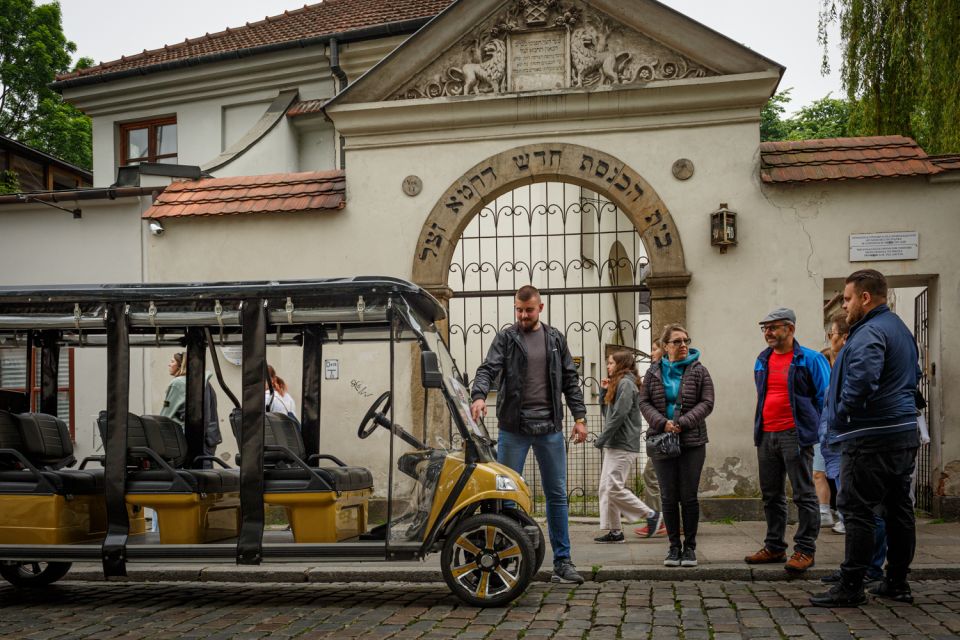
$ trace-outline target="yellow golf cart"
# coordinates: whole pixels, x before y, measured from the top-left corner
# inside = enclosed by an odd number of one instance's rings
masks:
[[[35,287],[0,288],[0,348],[25,350],[28,381],[40,377],[39,395],[24,389],[0,389],[0,575],[18,587],[43,587],[65,576],[74,561],[100,561],[107,577],[125,575],[128,562],[218,562],[256,565],[265,562],[416,560],[439,550],[443,577],[455,595],[476,606],[500,606],[521,594],[543,561],[545,543],[539,526],[530,518],[531,496],[521,476],[496,462],[494,445],[484,427],[469,416],[469,394],[435,324],[445,318],[442,306],[420,287],[389,277],[357,277],[306,281]],[[105,354],[106,390],[98,423],[104,453],[76,463],[71,433],[57,411],[57,371],[60,349],[98,349]],[[187,372],[183,426],[169,417],[130,413],[131,349],[186,348]],[[374,393],[352,393],[347,400],[363,403],[347,412],[358,420],[357,440],[341,458],[328,451],[338,435],[322,419],[325,349],[342,355],[353,349],[387,388],[367,406]],[[301,418],[265,411],[267,344],[302,349]],[[229,418],[239,446],[234,468],[217,456],[204,456],[203,399],[208,362],[225,394],[236,405]],[[238,399],[226,384],[217,352],[225,347],[241,351],[241,393]],[[397,399],[408,408],[422,402],[422,423],[408,429],[395,422]],[[265,528],[267,505],[279,506],[288,518],[289,532]],[[144,509],[156,511],[160,533],[146,531]],[[404,500],[394,493],[403,478],[413,489]],[[458,445],[427,446],[442,433]],[[374,527],[371,508],[384,505],[386,513]],[[367,468],[377,456],[386,460],[382,473]]]

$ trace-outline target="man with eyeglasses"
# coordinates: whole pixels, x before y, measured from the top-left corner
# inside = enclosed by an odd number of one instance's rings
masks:
[[[756,358],[754,374],[758,397],[755,415],[754,439],[758,454],[759,477],[767,529],[764,545],[759,551],[744,558],[747,564],[779,563],[786,561],[785,568],[789,573],[800,574],[813,566],[820,525],[819,505],[813,482],[813,447],[819,441],[818,428],[830,374],[828,361],[821,353],[801,346],[795,338],[796,316],[792,309],[779,308],[770,312],[759,324],[768,347]],[[798,525],[794,540],[794,553],[787,561],[785,536],[788,512],[785,489],[785,478],[789,478],[798,512]]]

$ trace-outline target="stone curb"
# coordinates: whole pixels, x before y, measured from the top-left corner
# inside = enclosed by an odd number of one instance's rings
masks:
[[[443,579],[439,569],[428,567],[392,568],[370,567],[312,567],[308,569],[278,566],[264,567],[210,566],[161,568],[130,565],[127,578],[110,578],[110,581],[137,582],[313,583],[380,583],[384,582],[429,583],[442,583]],[[653,566],[615,565],[600,567],[595,572],[580,570],[587,581],[600,582],[621,580],[664,581],[738,581],[753,582],[818,579],[832,572],[835,568],[815,568],[796,578],[789,575],[780,567],[748,567],[741,564],[718,564],[693,568],[673,568]],[[911,568],[910,580],[960,580],[960,565],[922,565]],[[65,579],[72,581],[104,581],[102,570],[94,566],[83,566],[72,569]],[[550,582],[551,573],[550,569],[541,568],[534,580],[541,582]]]

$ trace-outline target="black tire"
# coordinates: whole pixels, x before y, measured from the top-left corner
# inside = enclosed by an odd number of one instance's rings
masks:
[[[45,587],[63,578],[71,568],[72,563],[62,562],[2,562],[0,566],[0,575],[14,586],[29,588]]]
[[[506,605],[524,592],[534,575],[535,551],[531,542],[517,521],[503,515],[482,513],[472,516],[459,523],[445,540],[441,556],[441,567],[444,578],[452,592],[469,605],[481,607],[492,607]]]
[[[522,527],[531,526],[536,526],[539,531],[539,544],[535,549],[535,565],[532,574],[532,579],[536,576],[542,566],[545,557],[546,545],[546,541],[542,529],[536,521],[531,516],[521,509],[505,509],[502,513],[518,521]]]

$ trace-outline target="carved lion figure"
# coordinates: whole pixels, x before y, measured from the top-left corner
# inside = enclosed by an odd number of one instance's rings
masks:
[[[618,55],[609,50],[607,43],[607,34],[590,26],[574,29],[571,40],[571,60],[573,68],[573,86],[583,86],[587,84],[592,84],[598,81],[602,84],[617,84],[621,82],[620,70],[626,65],[631,57],[630,53],[622,53]],[[598,76],[590,78],[595,72]]]
[[[500,93],[504,91],[503,83],[505,78],[506,56],[506,48],[504,42],[500,40],[494,39],[485,43],[482,48],[481,59],[480,63],[468,63],[463,65],[462,69],[452,68],[449,72],[451,76],[462,75],[463,81],[463,95],[474,93],[479,95],[482,91],[484,84],[488,86],[493,93]]]

